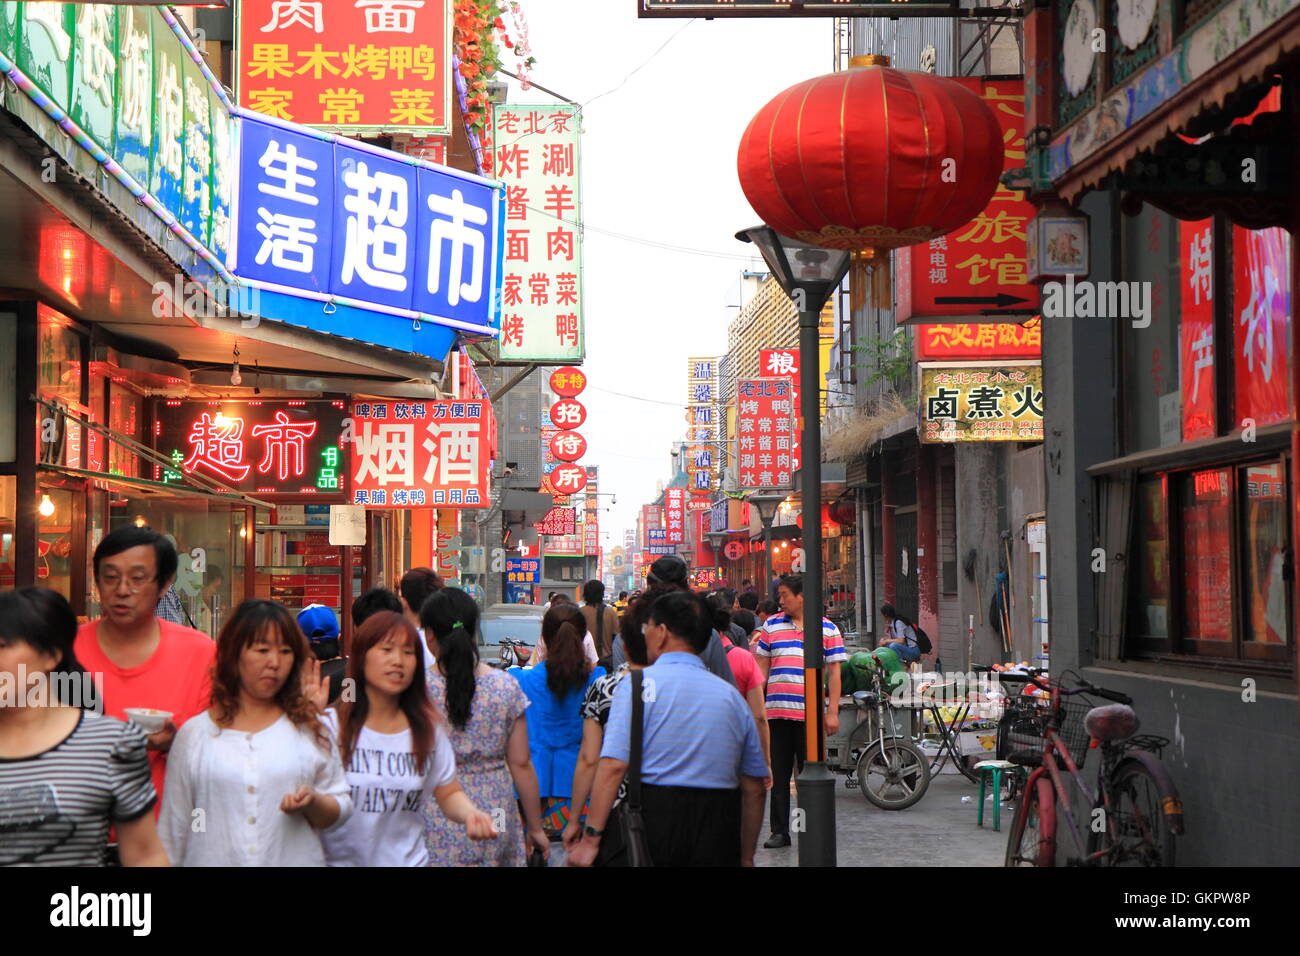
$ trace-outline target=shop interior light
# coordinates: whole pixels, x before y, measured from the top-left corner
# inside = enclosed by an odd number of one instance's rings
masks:
[[[248,533],[247,526],[241,526],[239,533],[240,538],[246,538]]]
[[[48,494],[43,494],[38,509],[39,514],[43,517],[48,518],[53,516],[55,512],[55,505]]]
[[[147,523],[146,518],[142,515],[139,514],[135,516],[134,522],[135,526],[141,528],[145,527]]]

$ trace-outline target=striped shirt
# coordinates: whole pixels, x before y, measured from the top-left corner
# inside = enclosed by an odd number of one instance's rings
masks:
[[[144,733],[135,725],[83,710],[74,729],[62,742],[37,755],[19,758],[0,758],[0,865],[75,866],[103,866],[110,824],[134,821],[152,809],[156,798],[151,780]]]
[[[796,627],[787,615],[783,613],[769,617],[757,633],[758,639],[752,646],[756,656],[770,658],[766,700],[767,715],[769,719],[787,719],[801,721],[805,720],[804,679],[804,650],[802,629]],[[824,661],[827,666],[845,661],[848,657],[839,629],[830,620],[822,619],[822,630]]]
[[[729,790],[739,787],[741,775],[763,778],[768,774],[753,715],[736,689],[708,671],[698,656],[684,651],[663,653],[643,672],[644,728],[641,777],[647,785]],[[621,680],[614,690],[601,755],[625,762],[629,759],[632,703],[632,679]]]

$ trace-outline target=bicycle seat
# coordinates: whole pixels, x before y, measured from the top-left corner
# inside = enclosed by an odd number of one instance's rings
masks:
[[[857,703],[862,704],[873,703],[877,696],[872,692],[868,691],[857,691],[852,694],[853,698]]]
[[[1116,703],[1093,708],[1086,714],[1084,722],[1086,730],[1091,737],[1101,741],[1123,740],[1135,735],[1140,728],[1140,720],[1131,706]]]

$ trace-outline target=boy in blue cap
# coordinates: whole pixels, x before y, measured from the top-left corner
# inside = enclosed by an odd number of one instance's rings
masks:
[[[340,632],[338,621],[332,609],[321,604],[311,604],[301,610],[297,616],[298,625],[308,639],[313,652],[321,664],[321,677],[329,679],[329,705],[333,704],[341,694],[343,677],[346,669],[347,659],[341,655]]]

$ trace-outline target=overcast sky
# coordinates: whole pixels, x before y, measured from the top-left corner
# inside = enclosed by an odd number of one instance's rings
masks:
[[[582,397],[590,415],[582,430],[591,447],[583,463],[600,466],[600,491],[617,494],[617,504],[601,514],[601,530],[615,533],[601,545],[621,545],[624,529],[634,528],[639,509],[670,476],[670,445],[685,433],[686,357],[724,353],[727,327],[739,304],[739,275],[751,261],[733,233],[758,221],[736,180],[736,151],[746,124],[767,101],[796,82],[832,71],[832,20],[828,18],[697,20],[636,18],[636,0],[530,0],[523,4],[536,63],[533,80],[583,105],[582,147],[585,305],[588,390]],[[524,93],[511,80],[510,103],[555,102],[537,89]],[[643,241],[703,250],[701,254],[666,251]],[[614,396],[610,391],[675,403],[677,407]],[[609,231],[637,238],[638,243],[610,236]]]

